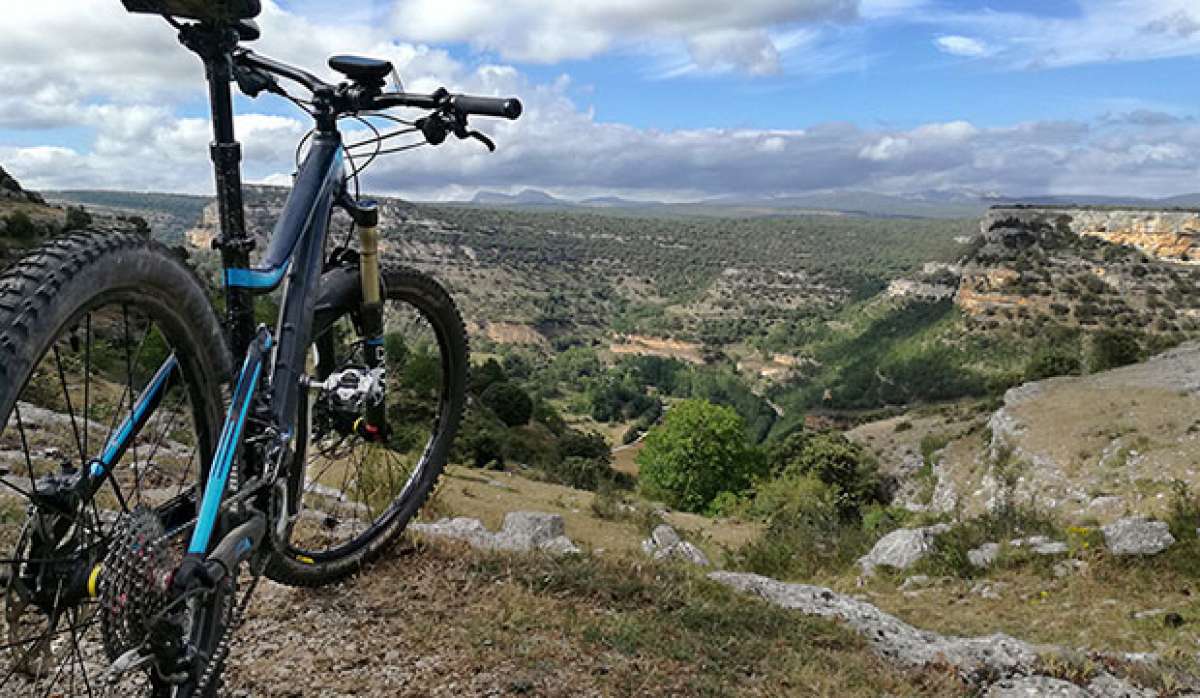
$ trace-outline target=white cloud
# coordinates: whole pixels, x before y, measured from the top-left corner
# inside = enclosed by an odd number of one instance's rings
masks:
[[[778,71],[778,47],[771,44],[768,33],[772,28],[806,22],[847,21],[856,18],[860,0],[641,0],[592,0],[585,2],[560,2],[556,0],[511,0],[501,9],[489,0],[397,0],[391,27],[402,37],[422,42],[463,42],[512,60],[551,63],[564,60],[589,58],[617,47],[641,46],[652,53],[662,48],[653,45],[664,41],[683,43],[690,49],[697,67],[740,68],[759,73]],[[714,46],[723,45],[737,55],[727,60],[715,60]]]
[[[980,40],[964,36],[952,35],[945,35],[937,38],[934,42],[938,49],[947,54],[965,57],[981,57],[988,54],[988,46]]]
[[[957,12],[929,11],[922,14],[921,20],[945,28],[954,28],[972,36],[982,37],[990,56],[1014,68],[1043,69],[1098,63],[1137,61],[1200,55],[1200,9],[1194,0],[1078,0],[1079,12],[1071,16],[1055,17],[1004,11]]]
[[[1034,122],[990,129],[962,121],[935,122],[907,129],[863,128],[847,123],[814,124],[802,130],[710,129],[654,130],[604,122],[569,98],[570,79],[537,84],[509,65],[468,66],[437,49],[393,40],[382,26],[316,23],[268,3],[263,16],[262,52],[314,68],[322,57],[345,50],[388,57],[398,65],[412,90],[428,90],[443,84],[466,92],[522,96],[528,110],[519,122],[477,119],[476,126],[496,137],[501,150],[492,156],[473,142],[458,142],[383,159],[367,175],[365,185],[373,191],[433,198],[470,195],[475,189],[538,187],[566,195],[619,194],[636,198],[684,199],[726,194],[787,194],[817,189],[848,188],[893,192],[957,189],[1019,193],[1114,193],[1168,195],[1195,188],[1200,160],[1200,123],[1138,108],[1120,108],[1096,122]],[[129,16],[108,0],[79,0],[70,12],[42,6],[11,15],[0,50],[0,128],[36,129],[75,123],[94,132],[90,142],[73,147],[0,145],[0,163],[34,189],[94,187],[211,192],[207,119],[182,116],[177,105],[200,96],[203,84],[197,60],[177,45],[166,24]],[[583,9],[559,9],[563,41],[574,43],[573,13],[608,12],[595,26],[597,42],[611,46],[620,28],[640,19],[639,40],[667,37],[703,69],[770,72],[788,64],[788,51],[822,46],[821,30],[806,26],[762,33],[767,23],[796,19],[796,4],[757,0],[742,5],[721,2],[729,27],[709,27],[707,19],[680,19],[685,1],[654,0],[645,6],[606,0]],[[308,125],[298,118],[246,113],[236,124],[245,146],[248,180],[288,183],[294,147]],[[979,36],[1005,60],[1014,60],[1011,46],[1029,26],[1020,16],[999,15],[991,20],[959,17],[961,36]],[[1134,28],[1147,43],[1181,42],[1177,7],[1166,0],[1149,0],[1154,11],[1137,15]],[[810,16],[836,17],[853,10],[853,2],[801,3]],[[870,11],[900,13],[919,4],[891,0]],[[451,9],[445,27],[430,31],[462,32],[460,12]],[[544,6],[544,0],[518,0],[516,15]],[[1158,17],[1174,18],[1162,27],[1149,26]],[[113,34],[96,36],[96,25]]]
[[[765,75],[779,73],[781,69],[780,52],[766,32],[758,30],[721,30],[700,34],[689,38],[686,43],[689,52],[698,68],[704,71],[738,70],[754,75]]]

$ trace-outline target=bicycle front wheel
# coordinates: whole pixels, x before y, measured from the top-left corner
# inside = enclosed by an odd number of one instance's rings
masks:
[[[408,268],[383,268],[385,387],[387,437],[382,441],[366,441],[353,428],[365,407],[328,390],[302,402],[292,476],[301,506],[285,540],[274,540],[275,550],[265,573],[277,582],[297,586],[320,586],[341,580],[378,555],[401,533],[429,496],[442,472],[464,408],[468,369],[467,337],[459,312],[445,289],[430,277]],[[361,291],[357,270],[341,270],[326,275],[314,321],[310,372],[323,381],[335,374],[365,375],[364,348],[367,338],[361,337]]]

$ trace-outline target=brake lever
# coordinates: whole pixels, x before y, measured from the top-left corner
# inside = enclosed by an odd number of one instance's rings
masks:
[[[489,152],[496,152],[496,145],[488,136],[478,131],[472,130],[467,133],[465,137],[472,138],[480,141],[488,148]]]

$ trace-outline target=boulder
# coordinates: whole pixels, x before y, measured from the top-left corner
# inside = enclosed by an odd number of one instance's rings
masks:
[[[1175,543],[1175,539],[1169,531],[1169,527],[1165,522],[1157,521],[1142,517],[1126,517],[1102,527],[1105,543],[1111,553],[1118,556],[1151,555],[1162,552]]]
[[[648,555],[659,561],[673,559],[699,566],[710,566],[711,563],[703,551],[693,544],[683,540],[671,526],[662,523],[654,529],[650,537],[642,542],[642,549]]]
[[[967,556],[969,561],[972,566],[980,568],[986,568],[991,566],[995,561],[998,556],[1000,549],[1000,545],[996,543],[985,543],[979,547],[968,551]]]
[[[949,530],[949,526],[944,523],[934,526],[912,529],[899,529],[886,535],[877,542],[869,553],[858,560],[864,574],[871,575],[877,566],[885,566],[900,570],[907,569],[925,557],[932,551],[933,541],[936,536]]]

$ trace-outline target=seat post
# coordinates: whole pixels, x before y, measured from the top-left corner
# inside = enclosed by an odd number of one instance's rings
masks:
[[[237,46],[238,34],[230,28],[196,24],[182,27],[180,42],[199,55],[204,64],[210,99],[213,135],[210,151],[214,172],[220,229],[220,235],[212,244],[221,252],[224,269],[245,269],[250,267],[250,252],[255,244],[246,233],[241,172],[242,149],[235,137],[231,84],[233,80],[232,51]],[[244,354],[255,337],[253,297],[245,290],[225,285],[226,319],[234,357]]]

